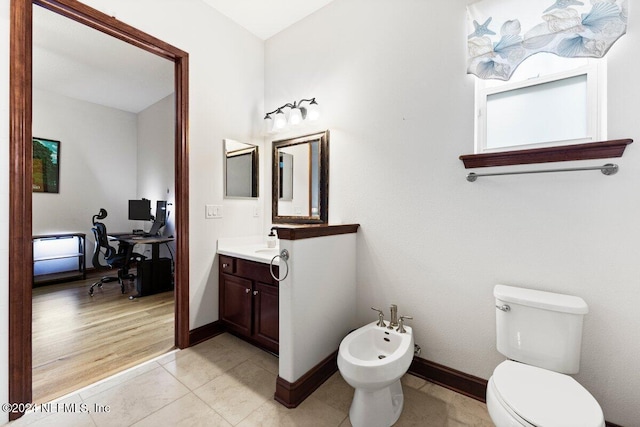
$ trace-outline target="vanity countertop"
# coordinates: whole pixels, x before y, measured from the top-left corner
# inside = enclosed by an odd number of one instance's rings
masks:
[[[258,239],[246,238],[242,238],[238,239],[219,239],[217,243],[217,253],[220,254],[267,264],[271,263],[273,257],[279,254],[279,244],[274,248],[268,248],[265,242],[260,238]],[[273,261],[273,265],[279,265],[279,258],[277,258]]]

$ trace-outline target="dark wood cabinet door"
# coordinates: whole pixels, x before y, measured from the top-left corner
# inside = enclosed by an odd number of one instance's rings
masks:
[[[279,292],[278,287],[259,282],[255,282],[253,294],[254,312],[254,339],[260,342],[266,347],[277,353],[278,352],[279,332]]]
[[[226,323],[229,328],[247,336],[251,336],[251,314],[252,292],[252,282],[249,280],[225,274],[220,274],[220,318]]]

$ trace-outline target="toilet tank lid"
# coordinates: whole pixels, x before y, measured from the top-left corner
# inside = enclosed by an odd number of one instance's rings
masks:
[[[584,314],[588,313],[588,307],[585,301],[579,297],[536,290],[503,285],[496,285],[494,288],[494,297],[503,302],[509,302],[532,307],[573,314]]]

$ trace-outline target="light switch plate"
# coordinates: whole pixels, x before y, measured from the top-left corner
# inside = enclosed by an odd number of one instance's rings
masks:
[[[205,218],[208,219],[215,219],[222,218],[223,216],[223,210],[222,206],[218,205],[205,205]]]

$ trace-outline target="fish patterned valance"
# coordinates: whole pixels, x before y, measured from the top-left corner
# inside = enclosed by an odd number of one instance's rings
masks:
[[[625,34],[627,25],[627,0],[481,0],[467,6],[468,22],[468,73],[473,74],[483,79],[493,79],[508,80],[520,63],[528,57],[540,52],[549,52],[564,57],[602,57],[619,37]]]

